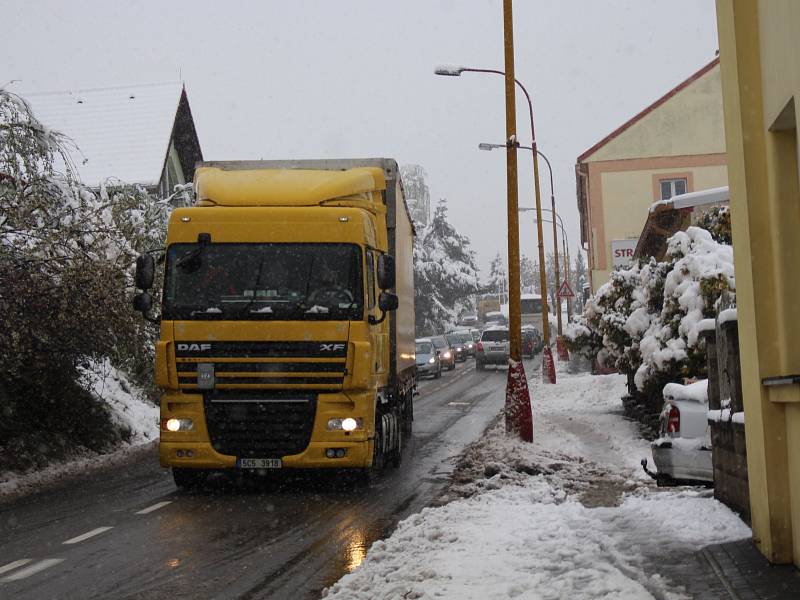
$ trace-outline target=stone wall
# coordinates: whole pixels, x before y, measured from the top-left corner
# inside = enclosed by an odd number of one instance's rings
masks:
[[[717,322],[715,330],[705,332],[708,366],[708,393],[714,475],[714,496],[741,515],[744,520],[750,523],[750,508],[744,423],[734,422],[734,414],[744,415],[739,354],[738,325],[736,319],[721,323]]]

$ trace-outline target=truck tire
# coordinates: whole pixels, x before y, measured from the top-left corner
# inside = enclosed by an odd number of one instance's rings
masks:
[[[187,468],[172,467],[172,472],[173,478],[177,487],[181,489],[196,489],[202,487],[207,478],[207,474],[206,470]]]

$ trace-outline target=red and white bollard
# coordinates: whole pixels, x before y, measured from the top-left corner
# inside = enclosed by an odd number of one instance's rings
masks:
[[[512,358],[509,362],[505,403],[505,415],[506,431],[517,435],[524,441],[533,442],[533,420],[529,390],[522,361],[514,361]]]
[[[551,349],[548,345],[543,348],[542,361],[543,383],[556,384],[556,377],[555,364]]]

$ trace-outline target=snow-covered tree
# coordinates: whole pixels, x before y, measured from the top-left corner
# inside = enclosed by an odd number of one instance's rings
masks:
[[[530,289],[537,293],[538,293],[540,287],[538,266],[530,257],[523,255],[520,261],[520,281],[523,289]]]
[[[161,245],[167,209],[143,191],[116,183],[95,191],[83,185],[75,173],[66,150],[71,141],[38,121],[23,98],[0,88],[0,323],[0,347],[4,348],[0,370],[0,446],[11,452],[46,448],[52,456],[55,446],[64,449],[77,443],[98,448],[115,441],[118,429],[108,424],[103,405],[93,401],[82,373],[95,362],[110,358],[115,362],[132,364],[146,352],[148,333],[140,318],[131,310],[132,264],[136,253]]]
[[[415,263],[415,294],[418,334],[433,334],[455,324],[462,313],[475,311],[474,296],[479,292],[478,275],[474,253],[470,248],[469,238],[458,233],[448,220],[446,200],[441,200],[437,206],[430,224],[418,232],[414,253]]]
[[[502,255],[499,252],[492,260],[489,271],[489,275],[483,289],[485,293],[493,294],[504,299],[506,294],[507,276]]]
[[[586,266],[582,251],[579,251],[572,262],[571,277],[570,284],[575,294],[575,298],[573,298],[573,309],[582,312],[583,306],[583,287],[588,281]]]
[[[430,214],[430,192],[426,180],[427,174],[423,166],[412,164],[400,166],[400,173],[406,200],[413,219],[417,223],[423,226],[428,225]]]

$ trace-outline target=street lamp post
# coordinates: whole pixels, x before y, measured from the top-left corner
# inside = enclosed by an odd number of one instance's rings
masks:
[[[554,252],[555,274],[556,300],[557,308],[557,333],[560,338],[562,334],[561,300],[557,293],[561,286],[559,260],[558,242],[558,238],[555,220],[553,220],[553,240]],[[543,158],[548,168],[550,182],[552,215],[556,215],[553,178],[551,163],[544,153],[536,148],[536,154]],[[478,147],[482,150],[491,150],[495,148],[505,146],[494,144],[480,143]],[[536,144],[529,146],[525,146],[517,144],[518,148],[533,150]],[[542,216],[537,212],[538,218]],[[540,232],[540,241],[541,239],[541,230]],[[540,252],[540,261],[542,260]],[[543,297],[546,292],[543,291]],[[540,209],[546,211],[548,209]]]
[[[534,176],[535,198],[537,217],[538,248],[540,268],[540,284],[542,292],[542,311],[543,321],[542,325],[544,342],[548,352],[550,343],[549,310],[547,299],[547,283],[546,279],[542,224],[541,223],[541,206],[538,161],[539,152],[536,148],[536,142],[532,103],[529,93],[519,80],[513,78],[516,84],[523,92],[528,102],[531,133]],[[434,74],[445,76],[459,76],[465,72],[488,73],[506,76],[505,72],[500,70],[475,68],[459,66],[455,67],[437,67]],[[509,140],[508,149],[512,146],[516,149],[515,140]],[[555,383],[554,371],[549,378],[551,383]]]
[[[570,281],[570,268],[569,245],[567,233],[560,216],[556,215],[558,222],[558,228],[560,229],[562,236],[562,247],[564,255],[564,273],[565,281]],[[572,309],[571,298],[567,296],[568,324],[571,319]],[[554,223],[550,219],[545,219],[545,222]],[[548,210],[543,208],[547,212],[551,212]]]

